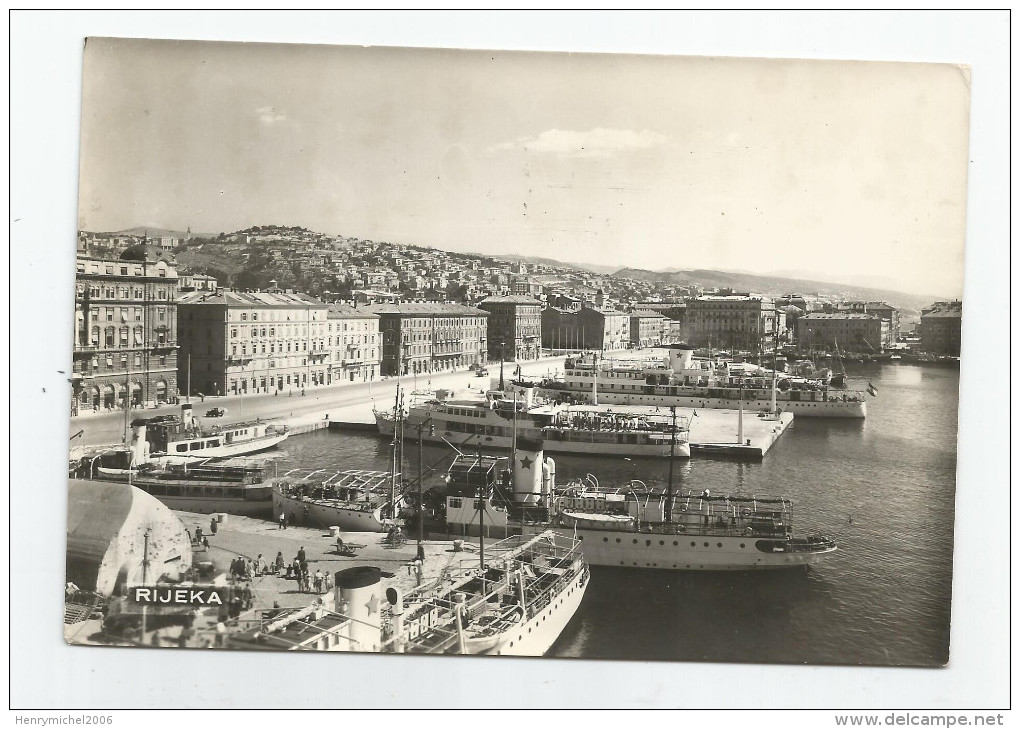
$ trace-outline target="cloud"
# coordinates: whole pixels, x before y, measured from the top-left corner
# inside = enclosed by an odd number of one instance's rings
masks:
[[[552,129],[535,136],[519,138],[513,141],[501,143],[492,147],[490,151],[518,149],[567,157],[605,158],[621,152],[650,149],[662,145],[668,140],[666,136],[647,130],[636,132],[630,130],[608,129],[599,127],[588,131],[576,131]]]
[[[265,124],[270,125],[283,121],[287,118],[286,115],[277,112],[274,106],[265,106],[256,109],[255,112],[258,116],[260,121]]]

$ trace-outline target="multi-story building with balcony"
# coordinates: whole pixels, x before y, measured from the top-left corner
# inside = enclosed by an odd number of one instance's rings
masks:
[[[489,312],[487,328],[488,350],[488,357],[490,361],[505,359],[509,361],[530,360],[536,359],[541,355],[542,339],[542,302],[528,296],[507,296],[486,298],[478,303],[478,308]]]
[[[360,307],[337,304],[328,306],[327,315],[327,347],[331,352],[328,361],[327,384],[335,382],[363,382],[375,380],[379,373],[381,361],[380,350],[379,316]]]
[[[445,303],[402,303],[369,305],[365,310],[378,315],[382,350],[382,375],[395,375],[440,372],[484,364],[487,359],[487,311],[465,305]]]
[[[176,306],[178,279],[173,258],[156,246],[136,245],[127,249],[116,260],[79,255],[76,261],[75,330],[72,375],[72,414],[93,410],[124,408],[126,401],[138,406],[170,401],[177,397],[177,343]]]
[[[178,304],[178,323],[181,345],[178,361],[180,388],[193,394],[247,394],[292,391],[331,383],[329,335],[326,304],[305,294],[270,291],[241,292],[221,289],[214,292],[193,291],[182,296]]]
[[[773,348],[775,336],[780,325],[772,299],[746,294],[729,294],[725,295],[708,295],[695,298],[687,302],[685,325],[689,345],[697,347],[712,347],[716,349],[731,349],[754,352],[762,350],[768,351]]]
[[[577,312],[578,322],[581,329],[583,348],[591,350],[612,350],[628,348],[630,344],[630,314],[621,311],[589,305],[585,305]]]

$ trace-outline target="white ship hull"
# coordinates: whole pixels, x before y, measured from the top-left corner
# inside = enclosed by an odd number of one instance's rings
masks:
[[[642,457],[671,457],[671,445],[668,437],[651,444],[635,444],[619,442],[599,442],[580,440],[580,434],[559,437],[558,431],[546,432],[532,428],[520,428],[519,437],[541,438],[546,452],[553,454],[573,454]],[[439,444],[450,444],[469,450],[480,448],[485,449],[507,450],[513,447],[513,437],[499,435],[482,435],[446,430],[447,423],[432,415],[434,429],[423,430],[421,435],[423,442]],[[376,420],[380,436],[393,438],[394,433],[393,421],[377,415]],[[689,442],[676,442],[675,458],[688,458],[692,455]],[[418,431],[411,419],[404,439],[418,440]]]
[[[361,508],[357,502],[346,502],[296,498],[285,495],[277,488],[273,488],[272,509],[274,520],[278,520],[281,513],[287,513],[287,525],[302,526],[316,526],[326,528],[336,525],[342,531],[371,532],[387,532],[393,525],[392,520],[382,518],[382,506],[371,509]]]
[[[658,569],[725,571],[776,569],[797,567],[814,563],[833,553],[836,548],[807,552],[764,552],[755,547],[757,541],[772,542],[778,541],[752,537],[671,535],[577,528],[576,535],[581,541],[583,554],[589,565],[596,566]],[[526,535],[541,533],[547,527],[539,525],[534,527],[525,526],[522,532]],[[557,533],[569,537],[575,534],[574,529],[556,528]]]
[[[290,433],[285,432],[258,438],[213,446],[203,443],[202,449],[165,453],[151,453],[148,461],[158,463],[167,463],[177,465],[201,460],[227,458],[249,455],[274,448],[287,439]],[[171,444],[175,449],[181,445],[189,445],[193,442],[203,442],[211,439],[203,438],[192,441],[176,441]]]
[[[734,398],[713,398],[695,394],[683,395],[648,394],[636,392],[619,392],[599,390],[597,396],[600,404],[698,408],[707,409],[725,409],[736,410],[741,407],[739,400]],[[793,400],[778,398],[777,405],[785,412],[790,412],[800,417],[866,418],[867,409],[865,401],[820,400]],[[590,395],[590,391],[579,389],[557,389],[537,386],[534,392],[541,397],[554,398],[570,395],[583,398]],[[743,399],[743,410],[750,412],[771,406],[771,396],[763,399]]]
[[[554,596],[552,602],[527,620],[502,636],[497,648],[485,652],[486,655],[542,657],[553,645],[576,612],[586,591],[589,577],[588,569],[583,569],[559,594]]]

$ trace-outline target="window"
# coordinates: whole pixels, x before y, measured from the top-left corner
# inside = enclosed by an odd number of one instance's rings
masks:
[[[134,312],[134,317],[136,321],[140,321],[142,318],[142,308],[140,307],[135,307]]]
[[[121,266],[120,269],[120,275],[124,276],[128,275],[128,270],[127,266]]]
[[[158,320],[162,322],[166,320],[166,314],[165,309],[159,307],[158,312]]]

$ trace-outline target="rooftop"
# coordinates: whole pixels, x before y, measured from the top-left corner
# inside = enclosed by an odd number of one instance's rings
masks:
[[[188,305],[195,304],[255,307],[285,307],[304,306],[322,308],[326,307],[325,303],[306,294],[294,293],[259,291],[241,292],[221,289],[215,292],[199,291],[189,292],[181,296],[178,301],[178,305]]]
[[[375,304],[364,307],[364,310],[381,315],[445,315],[468,316],[488,316],[489,312],[473,307],[459,304],[436,302],[415,302],[413,303],[395,303]]]
[[[378,315],[367,310],[366,307],[357,307],[341,304],[332,304],[327,310],[327,318],[332,319],[351,319],[378,318]]]
[[[479,305],[484,304],[524,304],[541,306],[542,302],[532,297],[520,295],[508,295],[506,296],[494,296],[488,297],[479,302]]]
[[[800,317],[798,321],[813,320],[847,320],[851,319],[858,320],[878,320],[879,317],[867,314],[846,312],[832,313],[826,313],[812,312]]]

